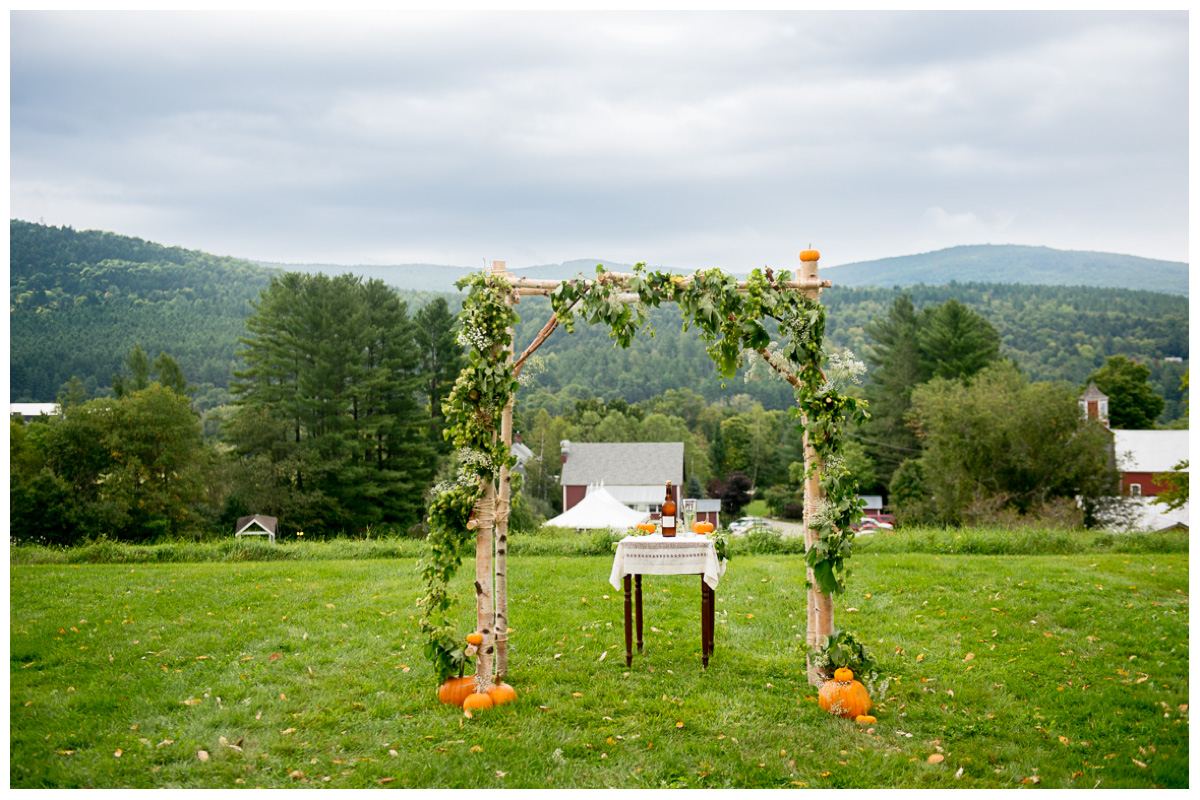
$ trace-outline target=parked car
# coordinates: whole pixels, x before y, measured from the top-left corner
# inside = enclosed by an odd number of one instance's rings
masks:
[[[870,517],[866,517],[861,520],[856,530],[860,533],[873,532],[881,530],[888,531],[894,530],[894,525],[886,521]]]
[[[763,518],[759,517],[744,517],[736,520],[729,525],[729,533],[736,535],[746,534],[752,530],[766,530],[771,528],[769,522]]]

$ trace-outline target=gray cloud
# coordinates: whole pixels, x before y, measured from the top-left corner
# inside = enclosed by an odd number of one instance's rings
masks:
[[[808,13],[239,14],[16,12],[11,17],[11,205],[13,217],[110,230],[222,253],[275,260],[383,263],[422,261],[475,265],[485,256],[518,265],[585,257],[695,267],[788,266],[811,241],[832,264],[979,242],[1035,244],[1188,260],[1188,31],[1185,13]]]

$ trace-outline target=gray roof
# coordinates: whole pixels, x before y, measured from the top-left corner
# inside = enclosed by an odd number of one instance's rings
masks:
[[[570,442],[566,463],[562,466],[561,485],[586,485],[602,483],[620,485],[664,485],[669,480],[676,485],[683,484],[684,446],[683,442],[655,443],[586,443]]]
[[[721,511],[721,499],[697,499],[695,511],[699,513],[706,512]]]
[[[1099,390],[1094,383],[1094,381],[1090,381],[1080,399],[1085,401],[1094,400],[1107,400],[1109,397]]]
[[[236,533],[240,533],[247,529],[250,525],[256,523],[268,532],[273,534],[276,532],[278,519],[272,516],[257,514],[239,518],[236,525]]]

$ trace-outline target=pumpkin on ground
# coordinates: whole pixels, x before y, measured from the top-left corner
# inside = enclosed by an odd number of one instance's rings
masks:
[[[825,683],[821,688],[818,695],[819,705],[823,710],[851,720],[867,714],[871,707],[871,702],[867,690],[859,681],[855,680],[851,670],[843,667],[835,670],[833,679]]]
[[[516,691],[511,685],[502,682],[493,686],[488,690],[488,694],[492,701],[494,706],[498,706],[516,700],[518,696]]]
[[[488,694],[475,692],[467,696],[462,705],[464,711],[470,711],[485,710],[493,708],[494,704],[492,699]]]
[[[461,707],[464,701],[475,689],[475,676],[451,677],[440,686],[438,694],[440,702]]]

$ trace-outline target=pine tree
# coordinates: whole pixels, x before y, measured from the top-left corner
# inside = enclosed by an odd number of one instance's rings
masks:
[[[918,341],[922,372],[929,376],[952,379],[970,377],[999,358],[1000,337],[994,326],[984,317],[955,298],[922,312],[920,333]]]
[[[413,524],[423,511],[421,497],[432,476],[434,464],[428,438],[430,418],[419,399],[420,381],[414,324],[396,293],[376,279],[365,283],[353,276],[302,275],[291,273],[276,279],[263,291],[246,326],[251,335],[242,339],[247,369],[235,373],[234,390],[240,410],[228,430],[243,457],[265,457],[278,466],[288,508],[276,510],[285,517],[289,510],[308,526],[333,530],[364,527],[378,522]],[[287,445],[275,439],[286,430]]]
[[[895,299],[886,317],[877,317],[865,326],[865,332],[875,344],[865,349],[864,358],[873,368],[864,387],[871,417],[859,436],[877,465],[880,483],[887,485],[897,467],[904,461],[920,455],[920,442],[906,420],[912,406],[911,394],[914,388],[930,377],[922,366],[920,352],[920,322],[910,295],[905,293]]]
[[[433,421],[431,428],[432,437],[439,452],[448,453],[451,445],[443,437],[445,419],[441,407],[443,400],[452,387],[464,365],[463,349],[456,340],[456,318],[450,314],[447,301],[440,296],[420,309],[415,316],[415,335],[420,354],[420,370],[422,385]]]

